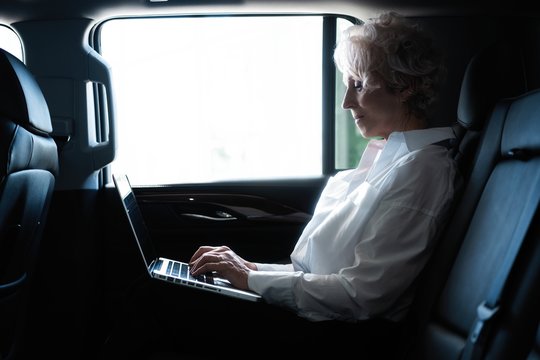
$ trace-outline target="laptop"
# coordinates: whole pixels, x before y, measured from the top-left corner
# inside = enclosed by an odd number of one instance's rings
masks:
[[[139,207],[126,174],[113,174],[113,180],[118,194],[123,205],[123,208],[128,219],[143,260],[149,275],[153,278],[180,285],[208,291],[250,301],[261,301],[262,297],[256,293],[235,288],[228,280],[211,275],[205,275],[194,277],[189,273],[189,264],[182,262],[157,256],[155,248],[150,238],[149,232],[145,224]]]

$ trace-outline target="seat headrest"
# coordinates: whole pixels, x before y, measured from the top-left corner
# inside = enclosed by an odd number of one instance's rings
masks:
[[[535,90],[510,100],[510,104],[504,125],[504,130],[501,142],[501,152],[503,157],[515,153],[519,157],[525,159],[532,156],[539,156],[540,152],[540,90]]]
[[[482,49],[471,59],[466,69],[462,83],[458,105],[457,120],[464,128],[477,131],[483,128],[484,123],[489,116],[496,102],[501,99],[520,95],[528,91],[527,86],[524,67],[520,49],[515,46],[504,43],[494,43]]]
[[[0,49],[0,116],[7,118],[22,126],[30,131],[52,133],[52,125],[48,107],[40,87],[34,77],[23,63],[18,59],[7,51]]]

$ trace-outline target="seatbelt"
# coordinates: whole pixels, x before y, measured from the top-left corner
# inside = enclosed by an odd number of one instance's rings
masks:
[[[433,145],[442,146],[448,149],[449,150],[453,149],[456,145],[458,141],[458,139],[456,138],[450,138],[448,139],[447,139],[437,142],[430,144]]]
[[[528,232],[535,214],[539,210],[540,196],[540,186],[537,178],[530,198],[529,198],[515,231],[507,253],[485,301],[478,305],[477,310],[477,317],[469,333],[468,339],[460,360],[476,360],[482,358],[485,350],[484,348],[489,336],[490,330],[499,311],[500,299],[509,277],[511,270]],[[508,152],[503,158],[525,161],[538,154],[524,150],[515,149]]]

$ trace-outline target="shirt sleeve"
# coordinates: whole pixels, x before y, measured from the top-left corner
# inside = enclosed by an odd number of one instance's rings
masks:
[[[413,160],[394,170],[383,185],[384,194],[372,216],[362,229],[359,229],[357,242],[354,248],[354,261],[351,265],[331,274],[316,274],[299,271],[254,271],[250,273],[248,280],[249,287],[262,295],[267,302],[287,307],[295,311],[301,316],[315,321],[332,319],[347,320],[357,320],[377,316],[385,316],[410,286],[428,259],[433,241],[440,227],[440,217],[448,207],[453,197],[453,166],[446,168],[418,160]]]
[[[285,271],[283,272],[289,271],[293,271],[293,266],[291,263],[287,264],[279,264],[259,263],[255,263],[256,267],[257,265],[257,270],[262,271]]]
[[[263,296],[267,302],[292,309],[301,316],[315,321],[335,319],[341,320],[364,319],[381,314],[395,302],[397,297],[404,292],[414,279],[427,258],[427,242],[436,227],[431,216],[408,208],[395,207],[384,210],[381,209],[367,225],[362,240],[355,248],[355,264],[335,274],[325,275],[306,273],[299,271],[254,271],[250,273],[248,280],[249,287]],[[405,232],[397,225],[406,221],[415,223]],[[384,242],[380,241],[384,237]]]

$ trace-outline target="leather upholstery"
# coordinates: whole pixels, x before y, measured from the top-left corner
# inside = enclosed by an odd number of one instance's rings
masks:
[[[508,43],[495,43],[483,49],[471,59],[463,78],[458,109],[457,131],[461,140],[454,154],[464,178],[465,186],[462,194],[457,200],[454,212],[425,271],[420,279],[415,302],[410,311],[408,333],[404,337],[405,349],[410,345],[406,342],[419,337],[420,342],[412,352],[408,354],[410,359],[458,359],[464,347],[470,327],[476,316],[476,308],[484,298],[490,285],[489,281],[496,273],[498,262],[505,252],[509,237],[507,232],[519,219],[527,193],[538,179],[533,162],[524,162],[516,157],[510,157],[508,153],[519,149],[531,157],[537,153],[536,146],[540,144],[538,132],[538,94],[530,93],[519,99],[514,97],[527,92],[527,76],[522,55],[517,47]],[[501,101],[505,97],[513,100]]]
[[[540,89],[515,98],[499,102],[488,122],[486,131],[490,136],[480,144],[473,173],[447,233],[442,239],[429,269],[431,275],[426,282],[423,295],[438,297],[422,335],[422,342],[414,358],[421,359],[458,359],[464,348],[467,337],[476,317],[476,308],[488,295],[492,280],[495,276],[509,246],[513,234],[522,217],[531,215],[525,212],[525,206],[533,191],[540,186],[540,133]],[[506,338],[507,343],[516,342],[515,337],[528,337],[520,346],[530,345],[533,334],[516,332]],[[510,150],[530,151],[527,159],[507,156]],[[520,277],[539,276],[530,272],[531,267],[526,264],[523,271],[516,274],[518,284]],[[516,318],[507,314],[510,323],[518,329],[530,327],[530,323],[515,324]],[[512,309],[519,315],[527,305],[523,302]],[[530,320],[520,319],[536,325],[538,320],[529,316]],[[443,276],[448,270],[442,263],[451,268],[447,279]],[[516,353],[524,350],[515,347],[511,350]],[[533,291],[535,287],[529,287],[521,291]],[[506,352],[494,353],[494,358]],[[516,294],[507,294],[508,299]],[[458,253],[454,260],[452,253]],[[463,229],[461,234],[456,228]],[[465,220],[471,218],[470,224]],[[532,263],[537,260],[527,260]]]
[[[481,50],[472,58],[467,67],[462,81],[457,113],[457,122],[467,130],[478,131],[482,130],[497,100],[503,98],[517,96],[527,91],[525,73],[519,50],[503,43],[493,43]]]
[[[28,292],[30,288],[41,239],[58,171],[58,156],[56,144],[50,135],[52,128],[48,107],[38,83],[22,62],[4,50],[0,49],[0,358],[14,356],[23,326]]]
[[[478,52],[470,61],[466,69],[462,82],[457,112],[457,124],[455,128],[459,141],[459,145],[455,147],[453,156],[458,160],[459,167],[466,182],[471,172],[477,146],[486,123],[497,101],[501,99],[520,95],[528,91],[524,63],[519,49],[506,43],[492,43]]]
[[[27,70],[25,65],[15,57],[0,48],[0,69],[2,69],[2,80],[0,83],[0,97],[2,100],[0,107],[0,116],[5,118],[12,119],[31,132],[45,134],[52,132],[52,126],[48,107],[43,94],[38,84],[32,74]]]

